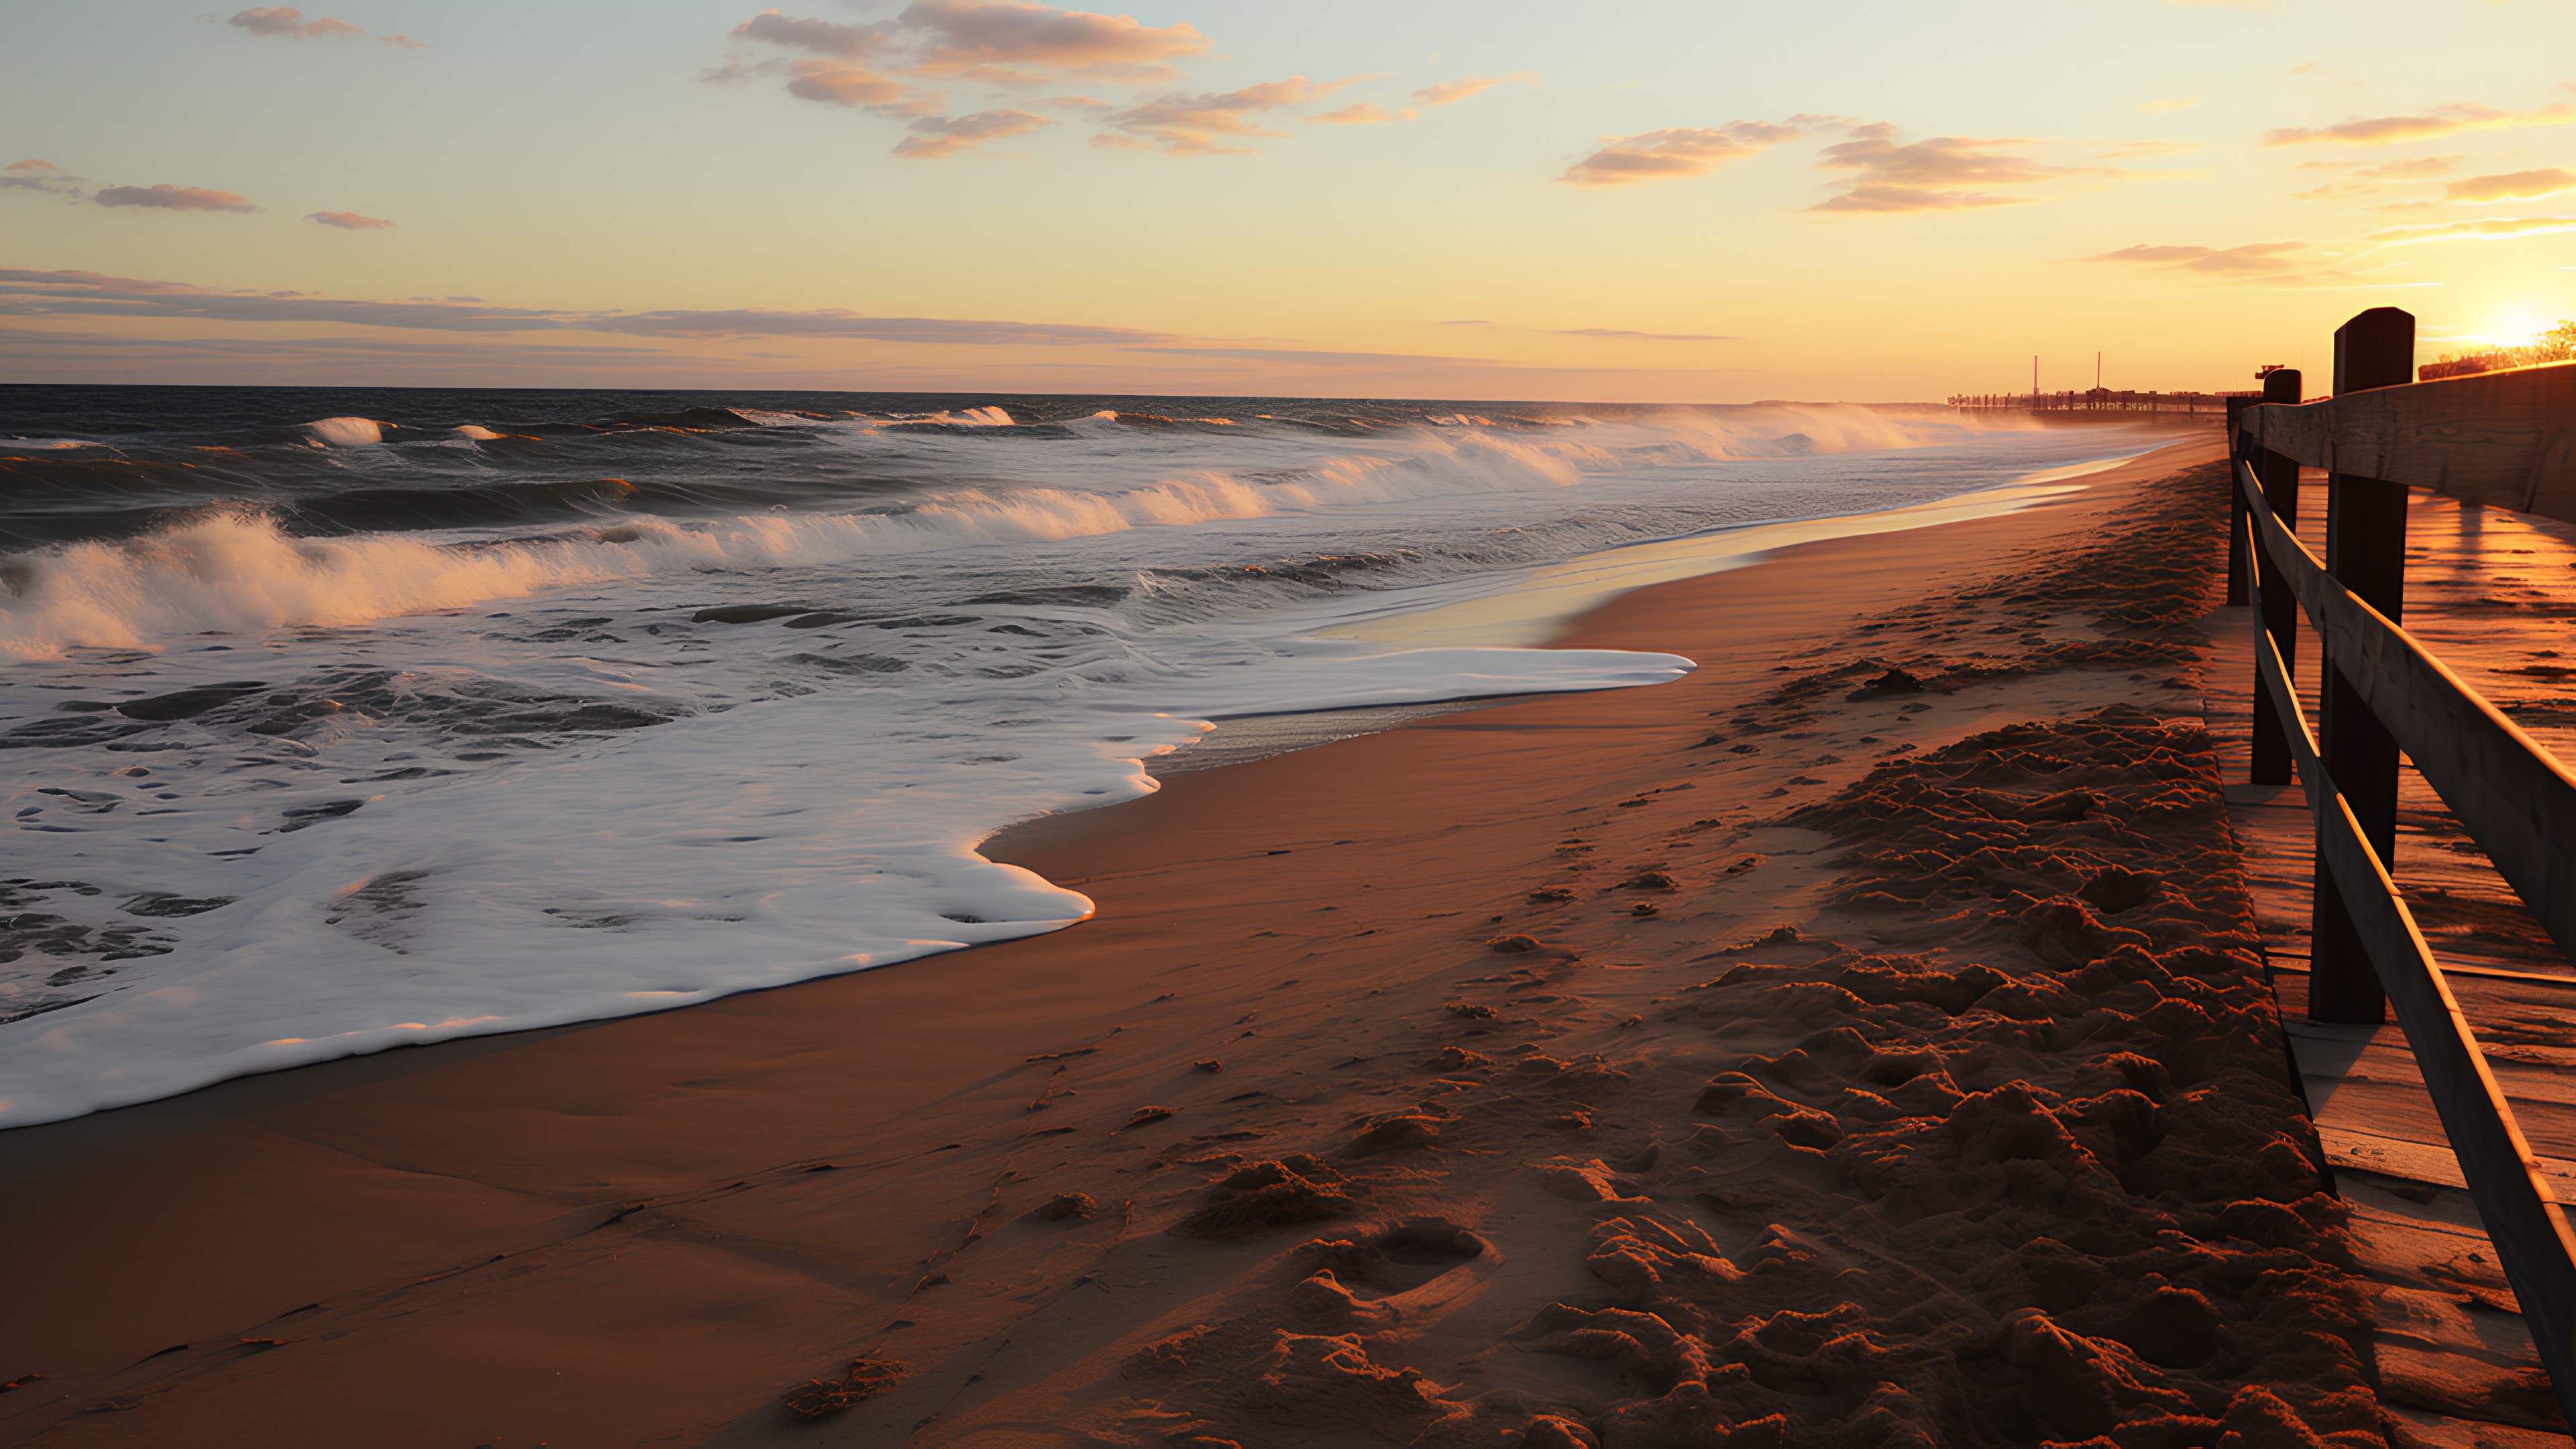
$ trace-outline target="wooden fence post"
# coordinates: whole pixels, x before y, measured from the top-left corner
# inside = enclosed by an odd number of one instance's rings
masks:
[[[2338,471],[2329,472],[2327,570],[2352,593],[2394,622],[2402,619],[2407,511],[2406,486]],[[2368,844],[2393,874],[2398,751],[2393,738],[2339,671],[2329,651],[2321,668],[2321,750],[2326,772],[2349,804]],[[2339,890],[2320,856],[2314,892],[2309,1019],[2327,1023],[2374,1024],[2385,1020],[2385,995]],[[2400,309],[2381,307],[2356,315],[2335,333],[2335,394],[2341,395],[2413,382],[2414,316]]]
[[[2250,750],[2250,781],[2257,784],[2284,785],[2292,780],[2292,757],[2288,733],[2295,725],[2278,717],[2269,692],[2262,688],[2258,669]],[[2268,506],[2285,528],[2297,529],[2300,503],[2300,472],[2295,460],[2257,445],[2251,459]],[[2284,664],[2295,668],[2299,603],[2288,581],[2268,566],[2265,570],[2260,603],[2261,625],[2280,651]],[[2264,404],[2297,404],[2302,400],[2303,380],[2299,370],[2282,368],[2264,375]]]

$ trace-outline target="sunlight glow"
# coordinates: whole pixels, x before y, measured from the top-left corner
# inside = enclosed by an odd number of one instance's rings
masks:
[[[2502,310],[2489,319],[2479,335],[2480,339],[2499,348],[2529,346],[2552,327],[2554,319],[2536,307],[2517,305]]]

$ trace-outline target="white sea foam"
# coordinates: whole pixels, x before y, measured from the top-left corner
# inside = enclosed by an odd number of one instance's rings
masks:
[[[383,442],[383,424],[367,418],[341,416],[319,419],[304,425],[319,442],[336,447],[353,447],[377,444]]]
[[[51,835],[49,869],[124,890],[147,878],[161,890],[239,897],[187,921],[184,953],[139,964],[125,988],[0,1030],[0,1126],[42,1121],[179,1092],[227,1077],[402,1044],[632,1014],[1052,930],[1089,915],[1088,899],[974,852],[987,831],[1019,815],[1130,799],[1155,788],[1140,761],[1198,738],[1207,718],[1295,709],[1660,684],[1692,666],[1677,656],[1610,651],[1446,650],[1374,655],[1308,646],[1260,651],[1196,677],[1095,685],[1077,706],[996,729],[990,716],[1032,703],[1008,687],[779,699],[678,722],[573,758],[532,760],[473,778],[338,792],[366,803],[324,828],[261,836],[254,828],[222,832],[258,853],[220,859],[128,834]],[[274,831],[279,800],[309,798],[288,766],[274,763],[246,774],[284,780],[250,824]]]

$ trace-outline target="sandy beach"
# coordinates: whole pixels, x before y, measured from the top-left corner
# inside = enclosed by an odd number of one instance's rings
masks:
[[[652,1016],[337,1061],[0,1137],[0,1226],[21,1249],[0,1340],[0,1435],[49,1443],[492,1445],[682,1444],[1691,1446],[2381,1444],[2361,1301],[2261,968],[2201,710],[2202,614],[2223,582],[2218,440],[2197,434],[2016,514],[1787,548],[1756,567],[1638,590],[1582,617],[1558,644],[1688,654],[1701,668],[1675,685],[1510,702],[1169,781],[1149,799],[1014,828],[987,851],[1092,896],[1097,917],[1063,932]]]

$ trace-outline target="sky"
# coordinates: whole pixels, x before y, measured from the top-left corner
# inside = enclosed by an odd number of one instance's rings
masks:
[[[1465,0],[1168,0],[1102,13],[1001,0],[376,0],[204,10],[204,0],[0,0],[0,382],[707,387],[1622,401],[1913,400],[2032,387],[2121,389],[2244,389],[2261,363],[2302,366],[2323,390],[2335,325],[2373,305],[2416,313],[2421,356],[2519,342],[2576,311],[2576,0],[2056,0],[1815,0],[1811,3]]]

